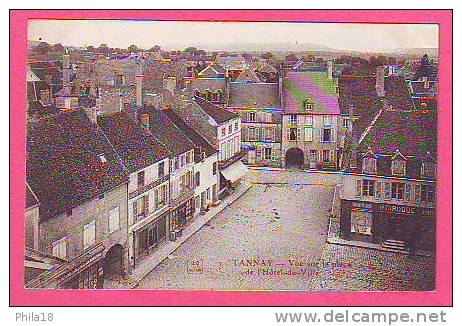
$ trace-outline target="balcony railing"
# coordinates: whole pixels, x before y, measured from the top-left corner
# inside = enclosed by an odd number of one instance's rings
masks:
[[[130,193],[129,194],[129,199],[136,197],[141,194],[158,186],[168,180],[169,176],[169,174],[168,174],[152,182],[141,187]]]

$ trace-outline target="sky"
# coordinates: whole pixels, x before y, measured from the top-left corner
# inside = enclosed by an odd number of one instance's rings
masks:
[[[433,24],[357,24],[335,23],[289,23],[267,22],[195,22],[161,21],[107,20],[29,20],[28,38],[32,41],[42,40],[51,44],[60,43],[65,46],[98,46],[102,43],[106,43],[111,47],[118,47],[125,48],[132,44],[142,48],[149,48],[157,44],[166,49],[182,49],[188,46],[199,46],[206,50],[216,50],[230,44],[283,44],[287,43],[296,44],[313,43],[339,50],[362,51],[379,51],[403,48],[438,48],[438,26]]]

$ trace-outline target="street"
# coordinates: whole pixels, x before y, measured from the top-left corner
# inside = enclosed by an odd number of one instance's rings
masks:
[[[334,186],[341,178],[338,174],[291,171],[259,171],[251,170],[245,178],[255,185],[239,199],[219,214],[152,271],[139,283],[138,288],[153,289],[203,289],[226,290],[270,290],[351,291],[359,290],[370,291],[433,290],[434,259],[425,257],[410,257],[402,254],[385,252],[369,249],[327,244],[325,240],[328,228],[328,215],[331,209]]]

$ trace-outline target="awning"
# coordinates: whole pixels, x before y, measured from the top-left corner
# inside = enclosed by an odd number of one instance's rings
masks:
[[[222,173],[222,174],[225,179],[231,182],[234,182],[242,177],[247,171],[248,170],[246,166],[240,161],[237,161],[220,172]]]

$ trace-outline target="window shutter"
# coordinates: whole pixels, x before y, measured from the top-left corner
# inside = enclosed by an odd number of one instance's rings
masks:
[[[360,197],[362,192],[362,181],[363,180],[359,179],[357,180],[356,181],[356,197]]]
[[[138,214],[138,208],[137,201],[136,199],[133,203],[133,215],[135,218],[135,222],[136,220],[136,218]]]
[[[329,161],[332,163],[336,162],[335,161],[335,152],[334,150],[330,150],[329,155]]]
[[[323,133],[323,129],[321,129],[320,132],[320,141],[323,142],[324,140]]]

